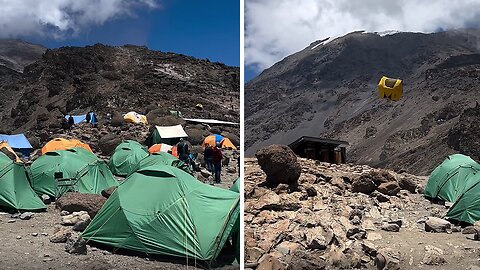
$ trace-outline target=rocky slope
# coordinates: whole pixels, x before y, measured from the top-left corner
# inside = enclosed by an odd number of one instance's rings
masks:
[[[421,194],[427,178],[404,173],[399,174],[389,170],[375,169],[365,165],[336,165],[304,159],[299,159],[302,170],[297,191],[290,192],[287,184],[281,184],[275,188],[267,188],[262,183],[266,180],[266,176],[254,158],[247,158],[245,162],[245,254],[246,268],[253,269],[449,269],[477,269],[480,246],[480,241],[473,241],[475,231],[474,226],[460,227],[441,219],[448,210],[445,206],[431,203]]]
[[[114,47],[97,44],[93,46],[81,47],[67,47],[46,51],[40,60],[26,67],[23,74],[9,85],[16,99],[3,106],[0,112],[0,132],[7,133],[23,132],[35,141],[45,142],[51,138],[64,133],[59,127],[64,114],[84,114],[91,110],[95,111],[100,121],[100,130],[107,113],[111,113],[116,121],[120,122],[121,114],[131,111],[147,114],[151,124],[169,125],[183,123],[180,119],[171,117],[168,110],[180,110],[184,117],[214,118],[228,121],[239,122],[239,69],[221,64],[177,54],[152,51],[145,47],[132,46]],[[195,109],[197,103],[203,104],[203,110]],[[239,135],[239,129],[230,129],[229,131]],[[201,127],[202,131],[196,132],[207,132]]]
[[[35,44],[28,43],[20,40],[0,40],[0,65],[20,73],[24,72],[23,71],[24,67],[40,59],[42,55],[46,50],[43,46]]]
[[[405,170],[413,173],[427,174],[449,154],[464,151],[466,146],[459,147],[460,136],[467,136],[465,131],[458,131],[468,126],[458,120],[473,117],[461,116],[465,109],[474,110],[480,87],[480,30],[472,29],[429,34],[413,33],[399,33],[384,36],[373,33],[355,32],[329,42],[317,41],[301,51],[285,58],[248,83],[245,88],[246,156],[252,156],[258,148],[275,143],[288,144],[303,135],[320,136],[345,140],[352,144],[347,150],[347,158],[352,162]],[[378,98],[376,86],[382,75],[404,79],[404,96],[400,101],[394,102]],[[470,147],[470,153],[475,158],[480,158],[479,153]],[[470,144],[477,145],[479,141],[470,136]]]
[[[18,101],[22,92],[21,87],[18,86],[18,81],[21,80],[24,67],[40,59],[46,48],[41,46],[24,42],[20,40],[0,40],[0,91],[3,95],[2,99],[0,99],[0,119],[3,115],[3,113],[11,109],[12,105]]]

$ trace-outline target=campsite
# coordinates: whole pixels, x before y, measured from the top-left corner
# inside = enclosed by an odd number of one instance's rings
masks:
[[[239,268],[239,238],[240,196],[238,188],[240,147],[238,68],[176,54],[159,52],[136,46],[114,47],[96,45],[84,47],[69,47],[44,51],[25,65],[25,73],[14,73],[12,82],[19,90],[9,103],[0,102],[0,229],[2,242],[0,264],[3,269],[83,269],[184,269]],[[204,155],[205,148],[215,148],[221,153],[219,181],[214,178],[215,172]],[[158,68],[165,65],[179,73],[173,75]],[[196,72],[196,77],[187,77],[189,72]],[[133,96],[128,85],[137,89]],[[106,67],[103,72],[97,69],[101,66]]]

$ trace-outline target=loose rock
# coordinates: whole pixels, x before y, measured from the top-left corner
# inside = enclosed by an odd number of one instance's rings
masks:
[[[448,231],[446,230],[451,228],[451,223],[443,219],[435,217],[428,217],[426,221],[425,222],[425,231],[430,232],[445,232]]]
[[[65,251],[66,251],[71,254],[80,255],[86,255],[87,253],[86,241],[80,236],[76,235],[71,235],[67,240],[65,246]]]

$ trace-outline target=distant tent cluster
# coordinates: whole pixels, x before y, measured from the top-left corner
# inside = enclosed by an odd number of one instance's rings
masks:
[[[432,172],[426,185],[424,195],[428,198],[440,200],[453,203],[446,215],[447,218],[454,220],[473,224],[480,219],[480,193],[480,165],[468,156],[459,154],[455,154],[450,156]]]
[[[55,138],[46,143],[41,149],[41,154],[27,169],[17,153],[27,158],[34,149],[24,134],[10,135],[0,135],[0,207],[24,211],[39,211],[48,209],[39,196],[58,198],[68,192],[77,192],[85,194],[101,194],[103,190],[114,186],[118,186],[82,234],[85,240],[120,248],[151,254],[193,258],[210,263],[216,259],[226,243],[231,241],[237,250],[236,259],[240,261],[240,179],[229,190],[205,184],[194,177],[194,171],[189,165],[177,158],[176,144],[182,139],[187,139],[188,135],[180,124],[174,126],[155,126],[145,142],[149,148],[133,140],[125,140],[116,147],[108,162],[96,156],[88,144],[76,139]],[[212,134],[203,140],[203,145],[218,145],[226,149],[236,149],[235,145],[227,138],[217,134]],[[96,123],[98,118],[92,113],[84,115],[66,115],[64,119],[73,119],[74,124],[85,122]],[[124,115],[124,121],[138,124],[149,124],[145,116],[134,112],[130,112]],[[171,111],[172,115],[182,116],[179,111]],[[125,177],[124,181],[119,182],[115,176]]]

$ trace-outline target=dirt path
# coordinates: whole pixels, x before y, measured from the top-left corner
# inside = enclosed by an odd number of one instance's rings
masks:
[[[15,219],[15,223],[7,223],[11,219],[9,214],[3,212],[0,216],[0,239],[1,243],[0,248],[0,269],[93,269],[97,270],[104,269],[201,269],[179,263],[151,261],[147,258],[115,254],[106,249],[101,249],[87,245],[88,250],[87,255],[72,255],[65,252],[63,243],[51,243],[48,238],[53,234],[54,226],[59,223],[60,218],[60,214],[59,210],[50,205],[47,212],[35,213],[32,219],[28,220]],[[37,236],[33,236],[36,232]]]

